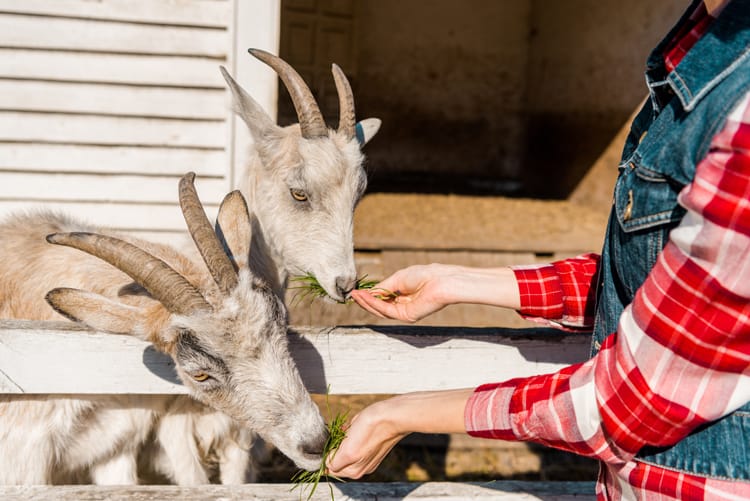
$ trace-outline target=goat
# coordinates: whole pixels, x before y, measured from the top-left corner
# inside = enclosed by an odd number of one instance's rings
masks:
[[[298,73],[282,59],[260,49],[249,49],[251,54],[274,69],[288,90],[300,123],[281,128],[244,89],[240,87],[222,66],[221,71],[233,96],[233,110],[246,124],[254,141],[250,154],[242,188],[248,202],[250,211],[257,219],[261,237],[253,242],[259,251],[250,255],[270,256],[279,277],[273,285],[279,296],[283,295],[289,275],[314,275],[331,298],[342,302],[355,286],[357,280],[353,249],[353,211],[366,189],[367,179],[363,166],[364,158],[361,149],[379,130],[380,119],[371,118],[356,122],[352,89],[343,71],[335,64],[331,65],[339,100],[339,124],[336,130],[327,128],[319,108],[310,90]]]
[[[247,265],[250,259],[251,221],[243,196],[238,192],[229,193],[219,209],[219,220],[244,238],[238,239],[220,228],[216,234],[207,219],[193,184],[192,172],[179,181],[180,202],[186,223],[205,264],[205,268],[171,247],[117,235],[50,212],[15,215],[0,225],[0,316],[7,318],[49,320],[58,313],[95,329],[142,338],[173,358],[177,373],[193,398],[274,444],[301,468],[318,469],[328,429],[305,388],[287,346],[287,315],[285,306],[265,281],[276,279],[255,274]],[[72,395],[68,396],[3,395],[0,400],[0,484],[41,484],[68,481],[86,471],[96,484],[137,484],[136,454],[158,418],[168,412],[179,397],[125,395],[119,396]]]
[[[299,74],[281,58],[259,49],[249,49],[250,54],[271,67],[280,77],[291,97],[300,123],[281,128],[222,66],[221,71],[231,92],[234,112],[246,123],[254,141],[245,175],[244,189],[253,219],[250,268],[264,276],[275,277],[269,282],[279,298],[283,299],[289,274],[314,275],[332,298],[342,302],[356,284],[353,245],[353,212],[366,187],[366,177],[361,149],[379,130],[380,119],[370,118],[356,123],[352,89],[342,70],[334,63],[332,70],[339,98],[340,115],[338,129],[328,129],[312,93]],[[156,442],[149,445],[147,460],[160,474],[181,485],[203,483],[206,476],[200,469],[185,467],[185,462],[196,463],[188,458],[212,456],[210,449],[218,455],[221,483],[242,483],[255,479],[247,449],[253,438],[222,414],[204,410],[183,398],[176,405],[193,408],[193,412],[175,412],[166,414],[156,427]],[[241,231],[224,223],[226,234],[242,240]]]

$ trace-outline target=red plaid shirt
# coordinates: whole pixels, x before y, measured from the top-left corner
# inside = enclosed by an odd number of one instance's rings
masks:
[[[750,484],[689,475],[640,462],[633,457],[645,445],[667,446],[680,440],[698,426],[723,417],[750,400],[750,92],[727,119],[723,129],[713,139],[708,155],[697,166],[694,181],[680,193],[679,202],[688,212],[671,236],[651,273],[621,317],[617,331],[606,339],[597,355],[590,360],[550,374],[479,386],[469,401],[464,412],[467,431],[474,436],[513,440],[533,441],[600,460],[602,466],[597,485],[597,496],[608,499],[750,499]],[[598,256],[591,254],[543,266],[515,268],[524,316],[572,329],[590,327],[593,312],[592,285],[598,268]],[[690,45],[698,38],[690,27],[691,42],[677,41],[667,58],[675,65]]]

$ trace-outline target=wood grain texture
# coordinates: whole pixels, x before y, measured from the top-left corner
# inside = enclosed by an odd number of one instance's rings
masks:
[[[58,82],[18,81],[0,80],[0,109],[4,110],[121,116],[171,118],[197,120],[225,120],[229,106],[223,89],[210,89],[147,87],[122,85],[110,85]]]
[[[399,393],[411,391],[472,387],[484,383],[551,372],[586,359],[590,339],[584,335],[569,335],[546,329],[486,329],[392,326],[366,327],[294,327],[290,332],[290,349],[308,389],[315,393],[356,394]],[[3,391],[10,393],[184,393],[184,389],[175,378],[172,359],[155,351],[151,345],[131,337],[92,332],[68,322],[44,322],[0,321],[0,368],[3,374]]]
[[[58,211],[94,225],[110,228],[114,230],[131,230],[149,232],[182,232],[186,229],[184,219],[176,203],[163,204],[147,203],[140,204],[107,202],[47,201],[32,201],[0,200],[0,218],[12,212],[23,211],[36,211],[41,209]],[[214,220],[218,211],[218,203],[207,203],[203,203],[209,219]]]
[[[214,29],[101,21],[94,21],[82,19],[21,15],[0,14],[0,47],[96,52],[102,53],[161,54],[189,56],[203,56],[220,59],[226,59],[230,45],[227,31],[223,29]]]
[[[183,148],[151,147],[91,145],[52,144],[32,142],[22,143],[0,143],[0,158],[2,162],[0,170],[57,173],[126,174],[130,175],[139,174],[150,176],[171,175],[181,176],[190,171],[196,172],[199,180],[203,176],[221,177],[225,175],[228,159],[225,150],[214,150]]]
[[[366,196],[355,211],[355,246],[359,249],[481,250],[546,253],[598,251],[601,247],[608,213],[587,207],[579,206],[566,201],[554,201],[497,197],[480,197],[449,195],[399,194],[378,193]]]
[[[227,133],[223,121],[208,121],[174,120],[154,118],[112,117],[88,115],[53,114],[30,112],[25,113],[0,111],[0,141],[19,142],[71,143],[89,145],[103,145],[161,147],[184,147],[218,149],[224,149]]]
[[[25,0],[21,2],[14,0],[0,0],[0,13],[29,14],[44,16],[99,20],[156,24],[216,27],[226,27],[231,7],[230,2],[226,0],[173,0],[156,2],[152,0],[101,0],[97,1],[83,0]]]
[[[0,48],[0,77],[18,79],[71,82],[145,85],[224,89],[224,82],[218,69],[221,62],[213,58],[170,55],[150,55],[116,54],[56,51],[52,50],[31,50],[24,48]]]
[[[333,494],[335,501],[388,501],[417,500],[421,501],[442,500],[462,501],[471,499],[564,501],[573,500],[592,500],[596,499],[593,482],[494,481],[479,483],[437,482],[421,483],[375,483],[353,482],[333,484]],[[0,486],[0,498],[6,501],[88,501],[106,499],[126,499],[130,501],[150,501],[154,500],[175,501],[300,501],[299,490],[292,490],[293,484],[249,484],[238,486],[209,485],[189,488],[172,486],[131,486],[127,487],[85,486]],[[309,501],[330,501],[331,495],[327,486],[321,485]]]

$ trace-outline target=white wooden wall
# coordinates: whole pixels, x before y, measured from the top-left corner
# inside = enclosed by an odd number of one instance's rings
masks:
[[[177,179],[190,169],[198,174],[197,188],[210,214],[230,187],[234,187],[248,139],[244,130],[228,112],[228,99],[218,65],[226,65],[238,79],[271,113],[275,113],[276,81],[274,73],[246,53],[250,46],[277,52],[280,0],[0,0],[0,217],[11,211],[44,205],[77,214],[93,222],[167,241],[185,228],[176,203]]]

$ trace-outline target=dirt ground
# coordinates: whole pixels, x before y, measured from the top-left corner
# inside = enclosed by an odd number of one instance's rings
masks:
[[[595,480],[598,470],[597,462],[567,453],[532,444],[470,438],[465,435],[427,435],[415,434],[406,438],[391,451],[377,471],[363,480],[375,482],[412,481],[485,481],[504,479],[523,480]],[[320,407],[324,417],[333,416],[340,412],[355,413],[368,404],[388,396],[380,395],[336,396],[324,397],[315,395],[315,399]],[[288,482],[297,470],[291,462],[277,451],[271,450],[259,463],[259,482]]]

